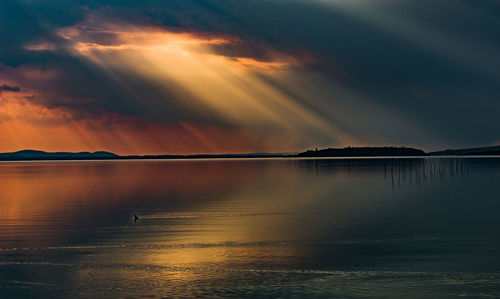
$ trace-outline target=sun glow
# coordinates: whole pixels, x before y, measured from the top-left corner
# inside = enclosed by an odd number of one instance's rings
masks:
[[[24,148],[33,148],[52,151],[108,150],[121,154],[193,153],[215,153],[269,151],[288,151],[310,142],[311,135],[320,136],[329,140],[340,140],[348,137],[315,111],[297,99],[311,93],[300,90],[300,76],[295,75],[302,65],[313,61],[308,55],[292,55],[270,49],[261,57],[245,57],[225,53],[221,48],[241,47],[245,42],[236,37],[195,32],[177,32],[151,28],[121,27],[110,25],[99,28],[80,26],[61,29],[58,34],[67,41],[64,51],[98,68],[102,75],[114,83],[113,88],[133,107],[140,107],[159,117],[154,122],[146,115],[123,115],[104,110],[89,116],[75,115],[70,104],[62,107],[44,105],[44,97],[56,97],[57,101],[72,103],[72,99],[59,98],[56,93],[40,94],[36,88],[62,75],[55,70],[47,69],[43,70],[20,68],[15,75],[19,82],[34,82],[35,88],[0,94],[0,148],[4,151],[12,151]],[[108,40],[90,39],[83,33],[87,31],[107,36]],[[53,51],[54,47],[28,46],[33,51]],[[129,75],[146,83],[140,86],[130,84]],[[162,115],[166,113],[180,113],[172,120]],[[155,90],[150,92],[148,86],[154,86]]]
[[[225,45],[241,43],[237,38],[206,36],[189,33],[176,33],[161,31],[143,31],[136,28],[125,31],[113,31],[117,38],[113,45],[103,45],[81,41],[73,34],[75,39],[74,50],[102,67],[110,76],[120,80],[120,74],[136,73],[149,80],[170,87],[174,86],[189,96],[182,104],[201,113],[213,113],[223,120],[232,124],[248,127],[276,126],[287,131],[316,130],[328,135],[334,135],[334,128],[319,116],[267,82],[266,77],[281,81],[295,67],[300,66],[301,59],[280,53],[272,53],[269,59],[263,60],[247,57],[234,57],[221,55],[211,48],[215,45]],[[72,35],[62,34],[67,37]]]

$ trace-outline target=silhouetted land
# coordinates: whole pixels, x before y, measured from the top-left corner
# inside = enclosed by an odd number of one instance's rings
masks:
[[[42,151],[34,150],[23,150],[18,152],[8,153],[0,153],[0,160],[3,161],[33,160],[78,160],[101,159],[115,159],[121,157],[113,153],[103,151],[93,152],[94,153],[86,152],[80,152],[76,153],[68,152],[53,152],[51,153]]]
[[[455,155],[459,156],[482,155],[500,155],[500,146],[495,147],[473,148],[469,149],[449,150],[427,153],[419,149],[403,147],[358,147],[332,148],[316,150],[310,150],[300,153],[261,153],[239,154],[207,154],[185,155],[134,155],[122,156],[109,152],[104,151],[92,152],[80,152],[76,153],[68,152],[47,152],[35,150],[25,150],[9,153],[0,153],[0,161],[23,161],[46,160],[120,160],[143,159],[194,159],[249,158],[284,158],[307,157],[381,157],[422,156],[430,155],[435,156],[444,156]]]
[[[212,154],[182,155],[142,155],[144,156],[135,155],[121,156],[110,152],[100,151],[91,153],[87,152],[71,153],[73,152],[47,152],[35,150],[23,150],[18,152],[6,153],[0,153],[0,161],[23,161],[46,160],[120,160],[143,159],[197,159],[220,158],[261,158],[284,157],[290,156],[290,154],[279,153],[275,154],[271,153],[233,154],[220,154],[216,155]]]
[[[424,156],[427,154],[423,151],[418,149],[402,147],[348,147],[344,148],[331,148],[319,150],[311,150],[301,153],[297,154],[296,157],[345,157],[382,156]]]
[[[461,149],[455,149],[457,150],[450,149],[434,152],[429,153],[429,154],[434,156],[436,155],[440,156],[455,155],[498,155],[500,151],[500,146],[494,146],[490,147],[473,148]]]
[[[471,152],[464,155],[475,156],[480,156],[478,155],[485,156],[500,156],[500,150],[494,150],[490,151],[476,152]]]

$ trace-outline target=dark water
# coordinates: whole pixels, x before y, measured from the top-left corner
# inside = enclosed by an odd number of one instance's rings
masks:
[[[426,159],[251,160],[141,161],[58,162],[0,163],[0,298],[56,298],[219,297],[455,297],[459,296],[500,297],[500,158]],[[134,223],[133,214],[139,215],[139,220]]]

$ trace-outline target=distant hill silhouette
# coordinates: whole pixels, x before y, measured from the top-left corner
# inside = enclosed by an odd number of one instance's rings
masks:
[[[297,157],[354,157],[377,156],[423,156],[427,154],[423,151],[418,149],[402,147],[347,147],[345,148],[331,148],[319,150],[311,150],[295,155]]]
[[[227,159],[236,158],[283,158],[306,157],[363,157],[420,156],[431,155],[435,156],[442,155],[500,155],[500,146],[489,147],[453,150],[449,150],[427,153],[419,149],[403,147],[360,147],[330,148],[318,150],[310,150],[300,153],[259,153],[237,154],[205,154],[183,155],[134,155],[122,156],[109,152],[104,151],[90,152],[48,152],[36,150],[24,150],[8,153],[0,153],[0,161],[22,161],[45,160],[119,160],[142,159],[212,159],[223,158]]]
[[[474,152],[470,152],[464,155],[473,156],[500,156],[500,150],[489,150],[491,151]]]
[[[284,153],[261,153],[239,154],[206,154],[184,155],[134,155],[122,156],[109,152],[101,151],[90,153],[92,152],[80,152],[76,153],[68,152],[47,152],[36,150],[22,150],[17,152],[7,153],[0,153],[0,161],[22,161],[45,160],[114,160],[119,159],[123,160],[140,159],[197,159],[220,158],[261,158],[284,157],[289,156],[292,154]]]
[[[121,157],[113,153],[103,151],[93,152],[80,152],[76,153],[68,152],[47,152],[35,150],[23,150],[19,151],[10,153],[0,153],[0,160],[3,161],[31,160],[77,160],[100,159],[109,159],[118,158]]]
[[[287,157],[293,155],[288,153],[248,153],[246,154],[203,154],[181,155],[155,155],[133,156],[122,156],[123,158],[142,159],[199,159],[222,158],[266,158],[283,157]]]
[[[428,154],[435,156],[436,155],[446,156],[447,155],[499,155],[500,153],[500,146],[492,146],[490,147],[471,148],[463,149],[447,149],[447,150],[432,152]]]

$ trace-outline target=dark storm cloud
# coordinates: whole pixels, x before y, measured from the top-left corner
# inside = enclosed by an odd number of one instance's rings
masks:
[[[155,26],[180,31],[188,31],[230,35],[242,39],[241,44],[220,45],[213,48],[220,54],[235,57],[250,57],[260,60],[269,59],[270,49],[294,55],[309,55],[315,58],[305,65],[366,101],[367,106],[374,105],[385,111],[399,115],[429,132],[428,140],[415,140],[414,144],[431,147],[440,142],[452,146],[488,144],[500,140],[498,125],[500,118],[500,40],[497,35],[500,30],[500,2],[490,0],[350,1],[346,0],[288,1],[257,0],[253,1],[205,0],[161,1],[96,0],[92,1],[21,1],[1,0],[0,5],[0,63],[8,67],[34,66],[58,69],[60,75],[51,81],[33,85],[49,97],[39,98],[47,107],[69,107],[82,117],[104,111],[155,119],[199,118],[208,116],[194,114],[177,105],[175,100],[152,101],[163,107],[149,106],[143,99],[155,99],[155,95],[165,92],[165,86],[159,86],[132,74],[124,74],[119,81],[109,76],[87,61],[74,57],[63,48],[67,41],[56,34],[58,29],[82,23],[93,14],[92,26],[103,22]],[[373,135],[394,143],[412,141],[412,132],[392,132],[390,123],[386,124],[387,132],[374,131],[369,123],[352,132],[362,135]],[[116,43],[116,35],[89,26],[80,31],[82,40],[108,45]],[[38,41],[46,41],[59,46],[57,51],[28,51],[23,46]],[[166,98],[189,97],[189,91],[179,94],[180,89],[172,87]],[[350,98],[336,99],[336,95],[324,95],[330,101],[342,101],[349,107]],[[129,86],[141,91],[137,94],[126,92],[122,86]],[[370,121],[380,123],[385,122],[375,114]],[[350,109],[356,119],[356,108],[353,103]]]
[[[20,90],[20,88],[16,86],[11,86],[4,84],[2,85],[0,85],[0,92],[5,91],[15,92],[19,92]]]

